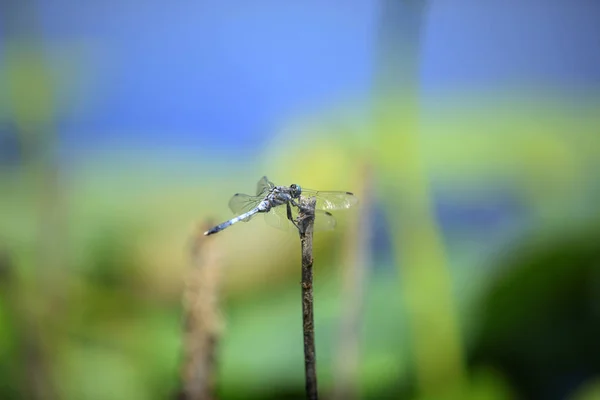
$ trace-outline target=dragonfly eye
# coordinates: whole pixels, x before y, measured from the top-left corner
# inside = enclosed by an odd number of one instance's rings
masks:
[[[291,187],[292,192],[292,196],[295,198],[299,197],[301,193],[301,189],[299,185],[293,184],[289,186]]]

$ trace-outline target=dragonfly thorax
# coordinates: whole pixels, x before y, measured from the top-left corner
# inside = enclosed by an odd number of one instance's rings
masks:
[[[268,209],[282,205],[287,203],[294,199],[291,189],[287,187],[281,186],[282,187],[277,187],[272,190],[265,200],[268,205]]]

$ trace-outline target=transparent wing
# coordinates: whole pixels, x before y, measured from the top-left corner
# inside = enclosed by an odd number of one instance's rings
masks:
[[[272,208],[268,213],[265,213],[265,221],[270,225],[278,229],[285,231],[289,231],[291,226],[293,226],[287,217],[286,205],[276,207]]]
[[[347,209],[358,203],[358,199],[352,192],[336,191],[317,191],[310,189],[306,189],[302,188],[302,196],[307,197],[316,197],[316,210],[336,210]]]
[[[287,209],[285,205],[282,205],[277,207],[272,208],[269,212],[265,214],[265,219],[268,224],[278,229],[285,231],[297,230],[289,220],[287,214]],[[321,210],[315,210],[314,232],[323,231],[327,231],[335,229],[336,225],[336,221],[331,213]],[[298,209],[295,207],[291,207],[292,217],[295,221],[298,216]]]
[[[252,196],[238,193],[231,198],[229,202],[229,207],[234,214],[239,215],[249,211],[253,209],[262,201],[262,197],[256,196]],[[247,222],[249,219],[242,220]]]
[[[316,210],[315,212],[314,231],[318,232],[319,231],[327,231],[335,229],[336,225],[336,221],[332,214],[326,211],[320,210]]]
[[[264,176],[258,181],[257,185],[256,194],[257,196],[267,192],[275,186],[266,176]]]

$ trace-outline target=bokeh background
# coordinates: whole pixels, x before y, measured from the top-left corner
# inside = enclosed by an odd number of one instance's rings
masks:
[[[0,4],[0,399],[173,399],[181,389],[186,349],[184,294],[195,268],[210,272],[198,286],[215,297],[200,314],[216,339],[214,388],[219,399],[265,399],[304,398],[300,287],[300,250],[297,236],[271,228],[259,217],[204,240],[196,237],[199,227],[231,217],[226,203],[234,192],[252,193],[262,174],[279,184],[356,192],[360,206],[337,214],[337,230],[315,234],[315,315],[319,389],[324,397],[339,399],[600,399],[600,101],[600,4],[588,0],[452,1],[387,0],[373,1],[133,1],[6,0]],[[211,256],[199,259],[191,249],[198,241]]]

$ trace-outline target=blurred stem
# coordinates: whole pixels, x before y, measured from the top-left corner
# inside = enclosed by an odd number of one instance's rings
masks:
[[[65,234],[65,206],[55,152],[57,137],[54,125],[54,103],[51,74],[43,55],[43,44],[36,30],[37,25],[32,2],[24,0],[17,2],[10,2],[4,19],[7,41],[5,48],[6,67],[6,77],[12,117],[23,149],[23,173],[25,178],[31,179],[33,185],[38,209],[32,214],[38,216],[37,269],[35,276],[42,292],[51,292],[55,284],[60,285],[64,280],[59,271],[63,265],[63,257],[59,253],[64,244]]]
[[[34,4],[30,0],[8,2],[1,15],[6,41],[5,45],[6,77],[12,118],[22,144],[23,156],[22,173],[33,182],[37,209],[31,213],[37,217],[36,260],[35,269],[30,276],[32,285],[21,303],[21,316],[24,321],[21,337],[24,346],[23,355],[26,365],[24,372],[27,382],[23,390],[27,398],[37,398],[51,399],[57,397],[53,387],[49,368],[52,346],[56,346],[55,327],[60,325],[56,316],[65,314],[58,299],[64,296],[65,278],[64,274],[65,212],[63,193],[59,183],[59,175],[53,153],[56,137],[53,126],[54,102],[51,89],[52,80],[43,55],[42,43],[38,28]]]
[[[396,263],[400,268],[402,289],[408,311],[418,389],[421,395],[439,398],[460,388],[465,378],[465,369],[447,259],[439,230],[432,211],[432,200],[425,172],[422,167],[418,137],[418,92],[421,31],[427,5],[426,1],[412,1],[384,0],[380,40],[380,66],[376,84],[375,124],[377,157],[387,215],[392,228]]]
[[[182,371],[182,389],[177,398],[188,400],[211,400],[216,398],[215,389],[217,358],[217,350],[221,329],[219,301],[220,273],[219,275],[220,257],[216,242],[202,234],[213,226],[212,221],[207,221],[197,231],[194,236],[191,252],[191,266],[185,281],[185,286],[183,296],[185,325],[183,334],[184,352],[184,359]]]
[[[302,256],[302,279],[301,283],[302,291],[302,305],[305,369],[305,384],[307,399],[312,400],[318,399],[316,368],[316,357],[314,335],[313,266],[313,250],[312,245],[316,198],[301,198],[300,203],[300,210],[297,221],[300,236]]]
[[[359,166],[361,175],[360,186],[355,193],[361,202],[358,221],[353,224],[347,236],[348,243],[346,247],[354,250],[344,254],[349,254],[344,263],[342,275],[343,284],[342,293],[342,313],[339,331],[339,339],[335,362],[334,399],[343,400],[350,400],[358,398],[359,392],[360,338],[360,332],[364,302],[364,288],[368,273],[371,256],[370,235],[371,217],[370,212],[372,200],[373,176],[370,161],[362,161]]]

